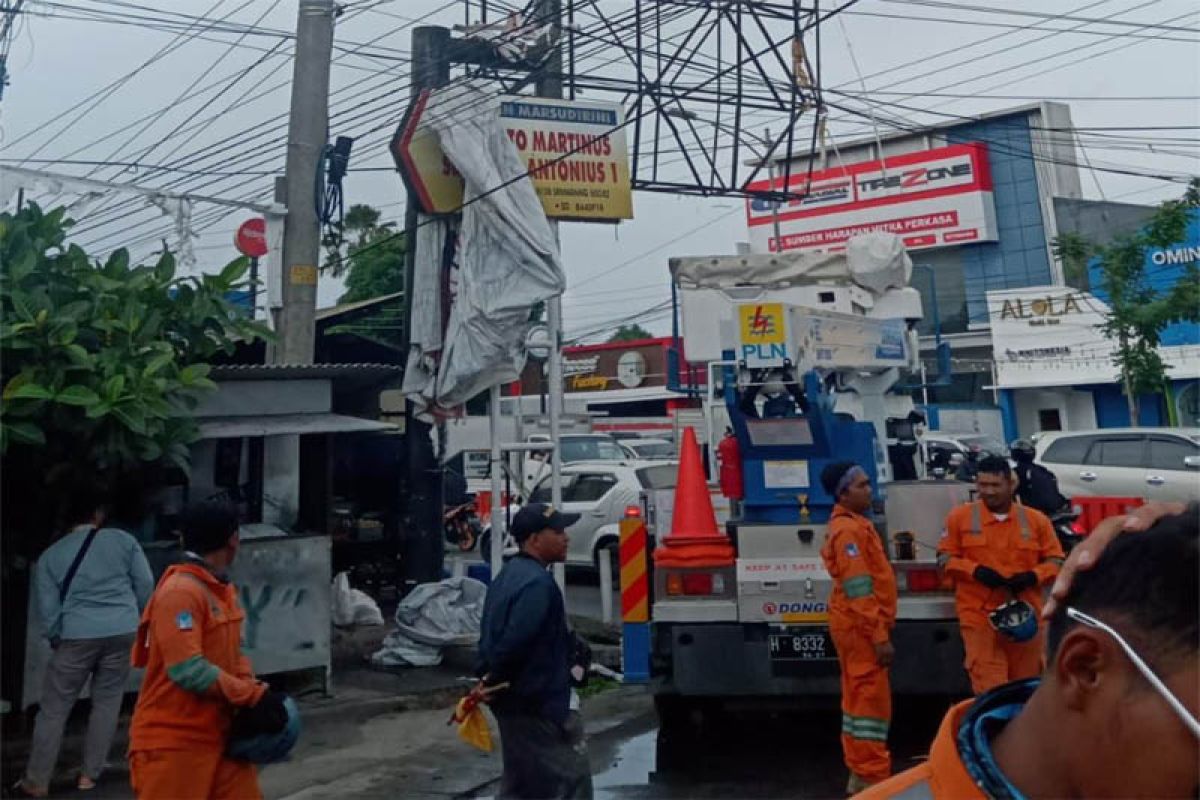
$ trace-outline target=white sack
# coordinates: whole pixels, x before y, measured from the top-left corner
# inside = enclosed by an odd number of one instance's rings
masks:
[[[879,296],[889,288],[903,288],[908,286],[912,271],[912,262],[907,253],[901,237],[894,233],[883,231],[874,231],[854,236],[848,240],[846,254],[853,280],[859,285]]]
[[[368,626],[384,624],[382,613],[377,603],[366,593],[350,587],[347,572],[341,572],[334,578],[332,588],[332,604],[331,611],[332,621],[335,626],[342,627],[361,625]]]

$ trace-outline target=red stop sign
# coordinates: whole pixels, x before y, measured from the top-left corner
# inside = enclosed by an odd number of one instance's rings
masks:
[[[266,223],[263,217],[249,219],[242,223],[235,233],[234,242],[239,252],[248,257],[257,258],[267,255],[268,249],[266,231]]]

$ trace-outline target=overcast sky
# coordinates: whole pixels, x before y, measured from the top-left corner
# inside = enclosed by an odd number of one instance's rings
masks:
[[[0,105],[0,146],[5,163],[28,157],[27,167],[241,199],[270,197],[273,173],[281,172],[286,150],[279,116],[287,110],[291,41],[275,34],[295,29],[296,0],[137,0],[136,5],[95,0],[27,1],[9,56],[10,81]],[[878,111],[881,133],[897,116],[916,124],[977,114],[1044,98],[1064,98],[1088,145],[1085,156],[1096,172],[1082,174],[1085,195],[1147,204],[1180,194],[1181,185],[1110,170],[1184,176],[1197,173],[1200,79],[1200,7],[1192,0],[966,0],[962,2],[863,0],[822,29],[823,85],[857,94],[839,101]],[[565,322],[568,334],[592,331],[669,298],[666,261],[671,255],[728,253],[747,236],[741,199],[700,199],[641,193],[635,196],[635,219],[618,225],[563,224],[561,234],[568,281]],[[379,206],[388,219],[403,219],[403,187],[385,147],[406,106],[411,21],[451,25],[464,22],[464,5],[436,0],[354,1],[339,22],[332,85],[333,135],[357,136],[352,168],[385,168],[351,174],[345,182],[346,202]],[[129,201],[105,215],[101,203],[82,216],[78,240],[97,252],[128,244],[136,256],[150,254],[169,233],[169,222]],[[233,256],[231,234],[246,213],[216,217],[211,207],[196,207],[200,266],[213,270]],[[126,24],[78,19],[96,12],[166,18],[170,12],[224,20],[202,38],[154,28],[156,23]],[[870,134],[869,121],[834,111],[830,127],[834,138]],[[173,173],[61,163],[71,160],[173,165]],[[333,304],[342,289],[336,281],[322,280],[321,305]],[[667,332],[669,320],[662,315],[639,320],[654,332]],[[206,147],[222,159],[198,161],[188,155]],[[781,124],[769,115],[757,115],[753,127]],[[148,61],[152,62],[109,91],[95,95]],[[604,2],[614,17],[631,4]],[[49,204],[77,199],[66,195],[37,198]],[[595,29],[595,20],[580,15],[579,26]],[[245,105],[209,121],[237,101]],[[596,47],[589,65],[608,54]],[[683,164],[675,163],[671,174],[684,177]],[[681,17],[673,31],[695,23]],[[773,78],[788,79],[774,64]],[[242,36],[246,24],[259,29]]]

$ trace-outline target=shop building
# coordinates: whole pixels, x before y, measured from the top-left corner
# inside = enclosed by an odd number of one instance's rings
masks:
[[[563,351],[563,387],[565,400],[576,407],[583,406],[591,420],[591,429],[596,432],[634,432],[644,436],[674,437],[676,414],[679,410],[698,407],[699,403],[695,396],[705,382],[705,370],[685,362],[671,337],[657,338],[566,347]],[[519,381],[510,389],[510,393],[523,395],[527,407],[532,399],[547,396],[548,384],[544,363],[530,359]]]
[[[843,248],[848,237],[867,230],[891,230],[902,236],[914,263],[912,285],[921,292],[926,317],[920,324],[927,384],[913,395],[928,406],[931,426],[945,430],[1002,431],[1007,439],[1056,424],[1071,428],[1117,424],[1125,401],[1109,377],[1110,369],[1097,367],[1082,377],[1104,386],[1092,392],[1062,387],[1081,384],[1054,383],[1053,354],[1043,353],[1015,362],[1005,354],[1043,349],[1027,319],[998,319],[1005,300],[1021,301],[1023,308],[1049,297],[1061,301],[1072,292],[1051,244],[1061,232],[1075,231],[1101,243],[1113,235],[1136,230],[1155,210],[1150,207],[1082,199],[1079,159],[1068,105],[1042,102],[908,131],[873,136],[825,148],[817,159],[797,158],[777,164],[775,184],[765,180],[752,186],[760,190],[788,188],[801,196],[778,204],[760,197],[746,201],[751,252],[805,249],[833,251]],[[1088,338],[1095,344],[1103,340],[1092,324],[1081,321],[1072,359]],[[934,357],[937,338],[949,345],[949,365]],[[1035,393],[1054,389],[1055,405],[1035,399]],[[1179,374],[1185,406],[1189,396],[1184,372]],[[1152,419],[1169,419],[1165,409],[1148,413]],[[1102,293],[1092,293],[1091,302],[1103,307]],[[1048,373],[1037,378],[1038,365]]]
[[[1098,263],[1092,263],[1088,279],[1090,292],[1057,285],[987,293],[998,381],[1006,429],[1023,436],[1044,431],[1130,426],[1128,407],[1113,360],[1114,345],[1098,330],[1109,310]],[[1168,380],[1161,391],[1140,397],[1140,418],[1136,424],[1152,426],[1200,426],[1200,324],[1179,321],[1163,330],[1159,352],[1168,367]],[[1165,292],[1180,281],[1192,279],[1188,271],[1200,262],[1200,213],[1193,211],[1184,241],[1146,252],[1146,266],[1151,286]]]

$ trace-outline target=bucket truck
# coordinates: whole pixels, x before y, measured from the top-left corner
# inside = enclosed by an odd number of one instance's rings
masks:
[[[969,486],[949,481],[893,481],[887,443],[913,437],[912,399],[895,391],[903,371],[917,370],[918,346],[915,324],[923,317],[920,294],[908,285],[912,265],[898,239],[883,233],[851,239],[846,252],[675,258],[670,263],[688,358],[710,362],[706,414],[727,417],[737,447],[726,441],[720,452],[738,454],[739,509],[724,528],[736,554],[729,564],[689,568],[655,567],[651,612],[651,677],[662,720],[710,702],[764,700],[775,703],[839,695],[839,670],[827,620],[831,582],[819,554],[834,501],[823,489],[818,476],[829,462],[852,460],[866,468],[877,491],[875,522],[896,570],[900,592],[892,680],[895,694],[969,693],[952,593],[936,572],[936,545],[947,511],[968,499]],[[671,503],[647,497],[647,523],[661,547],[672,523],[654,511]],[[710,423],[707,435],[713,452],[718,434]],[[708,571],[713,581],[688,576]]]

